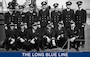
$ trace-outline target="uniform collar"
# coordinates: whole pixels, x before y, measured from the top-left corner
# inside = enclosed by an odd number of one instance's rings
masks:
[[[77,9],[81,11],[83,8],[79,8],[81,9]]]
[[[58,12],[58,10],[53,10],[56,12]]]
[[[45,11],[47,9],[42,9],[42,11]]]
[[[70,11],[72,9],[67,9],[65,10]]]

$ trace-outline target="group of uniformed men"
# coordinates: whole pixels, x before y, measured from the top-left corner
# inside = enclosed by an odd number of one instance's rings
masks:
[[[8,9],[9,7],[9,11],[5,13],[5,28],[6,38],[3,44],[3,47],[7,49],[5,50],[9,50],[11,48],[12,50],[25,49],[27,51],[34,49],[36,49],[38,52],[40,47],[43,50],[48,48],[50,49],[60,47],[64,49],[68,48],[67,47],[67,44],[65,45],[66,42],[69,38],[70,42],[70,48],[74,48],[78,51],[80,46],[84,46],[85,42],[86,41],[76,41],[76,39],[83,39],[83,40],[85,39],[84,34],[84,30],[86,22],[86,17],[87,15],[86,10],[85,10],[81,7],[83,2],[82,1],[78,1],[76,4],[78,5],[78,9],[75,13],[74,10],[69,7],[73,4],[72,3],[71,1],[67,1],[66,3],[66,7],[68,7],[62,11],[62,12],[58,10],[58,6],[59,4],[57,3],[53,4],[54,8],[54,9],[50,14],[50,9],[47,8],[47,3],[48,2],[44,1],[40,4],[42,5],[42,9],[38,11],[38,13],[34,11],[34,8],[32,4],[28,5],[30,6],[29,11],[25,13],[23,12],[24,8],[24,6],[22,5],[19,6],[19,11],[16,11],[15,8],[11,7],[13,6],[9,4]]]

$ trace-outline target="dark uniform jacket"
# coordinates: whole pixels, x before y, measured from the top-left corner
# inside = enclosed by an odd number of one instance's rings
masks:
[[[18,37],[22,38],[24,38],[22,39],[27,38],[27,30],[25,28],[23,32],[21,29],[20,29],[17,30]]]
[[[41,26],[46,26],[47,22],[50,21],[49,14],[49,10],[47,8],[44,12],[42,9],[39,11],[39,21],[41,22]]]
[[[69,28],[67,30],[67,34],[68,38],[70,38],[74,37],[79,36],[80,32],[78,28],[76,27],[75,26],[74,30],[73,30]]]
[[[68,10],[67,9],[63,10],[63,18],[62,16],[64,23],[64,24],[66,28],[69,27],[70,27],[70,22],[71,20],[75,21],[75,17],[74,10],[70,9],[70,11],[66,11]]]
[[[22,21],[24,24],[25,20],[25,13],[23,12],[17,12],[16,15],[16,24],[18,24],[19,25]]]
[[[51,20],[54,24],[54,21],[56,23],[62,20],[61,16],[61,12],[59,11],[55,11],[55,10],[51,12]]]
[[[66,38],[67,37],[67,33],[64,27],[63,27],[59,30],[57,27],[55,30],[55,36],[58,37],[58,36],[63,34],[65,36],[62,38]]]
[[[14,13],[14,24],[18,24],[19,12],[20,11],[16,11],[12,12]]]
[[[6,14],[5,12],[5,24],[10,24],[12,21],[14,24],[14,20],[15,14],[14,13],[10,14],[8,11]]]
[[[61,13],[60,11],[55,11],[55,10],[51,12],[51,21],[53,22],[55,27],[59,26],[58,25],[58,22],[62,20]]]
[[[82,27],[83,23],[86,23],[87,15],[86,10],[82,9],[81,10],[77,10],[75,16],[75,20],[76,24],[80,29]]]
[[[32,39],[36,37],[39,38],[43,37],[43,30],[41,29],[34,30],[36,31],[34,33],[32,28],[30,29],[28,29],[27,36],[28,39]]]
[[[50,38],[55,37],[55,33],[54,29],[51,29],[51,31],[47,31],[49,30],[45,28],[44,31],[44,35],[48,36]]]
[[[25,16],[25,23],[27,23],[28,27],[31,27],[32,24],[38,20],[37,17],[37,13],[36,12],[32,12],[34,13],[27,12]]]
[[[9,29],[7,30],[6,31],[6,37],[8,38],[12,37],[10,38],[16,39],[17,38],[17,34],[15,29],[13,30]]]

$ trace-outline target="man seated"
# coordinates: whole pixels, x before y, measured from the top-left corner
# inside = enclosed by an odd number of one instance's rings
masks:
[[[17,29],[17,48],[21,49],[19,48],[26,49],[27,50],[29,45],[27,41],[28,40],[27,37],[27,28],[26,30],[23,23],[21,23],[20,26],[21,27],[18,31]]]
[[[79,31],[78,26],[77,28],[74,22],[71,22],[71,28],[68,28],[67,31],[68,34],[67,34],[70,41],[70,47],[72,47],[76,49],[78,52],[79,43],[80,42],[74,41],[80,37],[79,33],[80,35],[80,29]]]
[[[57,45],[58,47],[65,48],[68,46],[64,44],[66,43],[67,40],[67,34],[63,24],[64,25],[62,21],[58,23],[58,27],[55,29],[55,37],[57,38]],[[64,45],[65,45],[65,46]],[[64,46],[64,47],[63,46]]]
[[[5,33],[6,31],[6,38],[3,44],[3,45],[6,49],[7,51],[11,48],[13,50],[17,50],[16,45],[15,47],[16,43],[16,38],[17,38],[16,34],[17,36],[16,31],[14,27],[14,24],[12,23],[11,22],[10,27],[9,29],[6,29]]]
[[[35,22],[34,23],[32,26],[32,28],[28,29],[28,31],[27,35],[28,41],[31,45],[30,48],[35,49],[38,51],[39,51],[39,48],[43,49],[43,48],[42,44],[43,46],[42,42],[43,34],[44,34],[42,29],[39,27],[41,27],[40,24],[41,23]]]
[[[51,48],[55,48],[56,46],[56,45],[55,32],[53,28],[52,29],[53,25],[50,21],[50,23],[48,23],[46,28],[44,30],[44,34],[43,38],[47,39],[46,40],[45,43],[47,47],[51,49]]]

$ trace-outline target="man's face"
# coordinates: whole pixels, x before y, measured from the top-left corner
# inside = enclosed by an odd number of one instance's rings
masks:
[[[21,26],[21,29],[24,29],[24,26]]]
[[[71,7],[71,5],[66,5],[66,6],[69,10]]]
[[[51,29],[51,25],[50,24],[46,26],[48,27],[46,28]]]
[[[82,8],[82,5],[78,5],[78,8]]]
[[[19,9],[21,13],[22,11],[23,13],[23,9]]]
[[[37,30],[37,26],[33,26],[33,29]]]
[[[10,12],[13,12],[15,10],[13,9],[9,9]]]
[[[30,11],[33,11],[34,9],[35,8],[30,8]]]
[[[44,5],[43,4],[42,9],[46,9],[46,5]]]
[[[71,28],[75,27],[75,24],[71,24]]]
[[[59,28],[62,28],[62,26],[63,25],[59,24]]]
[[[10,26],[10,29],[13,30],[14,28],[14,26]]]

